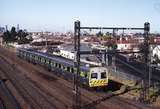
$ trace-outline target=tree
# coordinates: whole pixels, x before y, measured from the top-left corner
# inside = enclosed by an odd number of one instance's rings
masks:
[[[7,43],[15,42],[17,40],[16,36],[17,38],[17,33],[14,26],[13,28],[12,26],[11,31],[8,31],[7,29],[7,31],[3,33],[2,38],[3,36],[3,41]]]
[[[2,36],[3,37],[3,41],[7,43],[16,42],[18,42],[18,44],[25,44],[31,42],[33,40],[31,36],[29,38],[28,35],[29,35],[26,31],[20,30],[17,32],[16,33],[16,29],[17,28],[13,27],[12,26],[11,31],[8,31],[8,30],[5,32],[4,33]]]
[[[15,42],[17,39],[17,34],[16,29],[17,28],[13,27],[11,29],[10,35],[11,33],[11,42]]]
[[[7,31],[3,33],[2,37],[4,42],[8,43],[10,39],[10,33],[7,29]]]
[[[18,35],[17,33],[18,41],[17,40],[18,44],[25,44],[31,42],[33,40],[31,36],[27,36],[30,35],[26,32],[22,30],[19,30]]]
[[[103,34],[100,30],[96,35],[97,35],[97,37],[103,36]]]

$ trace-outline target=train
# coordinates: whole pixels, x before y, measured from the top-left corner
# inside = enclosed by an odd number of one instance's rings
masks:
[[[21,48],[17,49],[17,56],[34,64],[38,64],[46,68],[50,71],[56,74],[56,75],[60,75],[64,77],[69,80],[73,80],[73,78],[76,73],[76,69],[74,66],[74,61],[60,56],[54,55],[52,53],[52,55],[45,53],[40,52],[29,49],[24,49]],[[89,65],[85,63],[81,62],[80,65],[80,80],[81,84],[90,88],[105,87],[108,85],[108,69],[104,67],[100,66],[93,65],[89,64]]]

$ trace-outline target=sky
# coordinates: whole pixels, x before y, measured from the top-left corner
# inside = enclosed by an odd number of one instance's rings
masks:
[[[3,26],[8,25],[8,27],[15,26],[19,24],[21,29],[26,29],[29,31],[53,31],[51,32],[59,31],[64,32],[69,31],[73,31],[74,29],[74,21],[79,20],[81,21],[81,25],[84,26],[103,26],[108,27],[106,26],[121,27],[143,27],[145,21],[146,22],[150,22],[151,26],[151,32],[159,32],[160,34],[160,0],[0,0],[0,26]]]

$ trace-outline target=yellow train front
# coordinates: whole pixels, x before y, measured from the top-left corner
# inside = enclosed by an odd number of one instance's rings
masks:
[[[89,81],[89,87],[104,87],[108,85],[108,72],[107,68],[103,67],[92,67],[94,68],[90,68]]]

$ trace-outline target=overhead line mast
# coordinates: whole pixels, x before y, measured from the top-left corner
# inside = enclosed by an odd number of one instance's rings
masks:
[[[73,104],[73,109],[81,109],[81,91],[79,90],[80,82],[80,22],[78,21],[74,23],[74,44],[75,56],[74,65],[76,69],[76,72],[74,74],[74,79],[73,77],[74,83],[74,89],[73,93],[74,91]]]
[[[142,101],[146,101],[148,94],[149,94],[148,89],[144,88],[147,87],[149,85],[150,77],[150,72],[148,70],[148,65],[150,66],[149,51],[149,37],[150,25],[147,21],[144,25],[144,28],[131,28],[109,27],[81,27],[80,25],[80,21],[76,21],[74,24],[74,46],[75,56],[74,65],[76,69],[73,80],[74,82],[74,88],[73,95],[74,93],[73,100],[73,109],[80,109],[82,108],[81,99],[81,90],[80,92],[79,88],[81,84],[80,83],[80,58],[81,54],[97,54],[97,53],[96,51],[96,53],[88,52],[89,53],[80,51],[80,33],[81,29],[87,29],[89,30],[98,29],[102,30],[101,29],[113,30],[113,35],[115,36],[114,32],[119,30],[144,30],[144,33],[145,43],[147,47],[147,49],[144,54],[145,56],[145,62],[148,63],[146,66],[145,71],[144,77],[142,81],[142,87],[144,87],[142,91],[141,96]],[[108,52],[104,52],[104,55],[108,54]],[[117,53],[114,50],[113,52],[115,52],[113,55]],[[103,54],[102,53],[98,53],[98,54]],[[106,61],[106,60],[107,59],[103,60]]]

